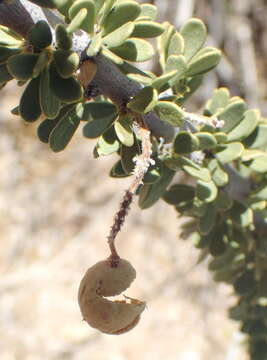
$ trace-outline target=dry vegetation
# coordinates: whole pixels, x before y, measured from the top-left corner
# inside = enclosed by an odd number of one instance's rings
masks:
[[[11,83],[1,94],[0,127],[1,131],[0,150],[0,224],[1,228],[0,255],[1,280],[0,285],[0,360],[152,360],[201,360],[246,359],[241,347],[242,338],[236,324],[227,319],[227,307],[234,302],[230,288],[214,284],[206,269],[206,264],[197,265],[197,251],[188,243],[179,240],[179,223],[173,209],[160,201],[154,208],[141,212],[135,203],[118,240],[120,254],[132,262],[137,271],[137,278],[127,295],[146,300],[149,304],[139,324],[133,331],[121,336],[102,335],[82,322],[76,299],[79,282],[88,266],[109,255],[105,238],[123,192],[130,180],[115,180],[107,177],[111,161],[110,157],[94,160],[92,155],[93,143],[78,136],[64,153],[55,155],[37,140],[34,126],[25,125],[17,118],[9,114],[9,109],[17,104],[17,88]],[[264,0],[244,0],[222,1],[194,0],[176,1],[170,0],[162,7],[161,16],[165,19],[169,16],[178,25],[193,13],[204,18],[211,32],[210,42],[224,48],[226,55],[217,72],[212,74],[196,97],[192,106],[196,107],[211,91],[216,84],[230,86],[234,94],[240,94],[245,97],[251,106],[259,106],[266,113],[265,85],[263,80],[266,75],[266,27],[267,7]]]

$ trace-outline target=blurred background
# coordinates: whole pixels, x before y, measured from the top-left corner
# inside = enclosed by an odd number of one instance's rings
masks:
[[[130,260],[137,270],[137,278],[126,294],[147,301],[148,305],[138,326],[130,332],[120,336],[108,336],[90,328],[82,320],[77,303],[77,292],[80,280],[88,267],[109,255],[106,237],[124,190],[130,183],[130,179],[117,180],[107,177],[113,158],[94,159],[92,153],[94,141],[84,140],[80,133],[63,153],[54,154],[36,138],[36,126],[23,123],[20,119],[10,114],[10,109],[17,105],[19,89],[12,83],[1,92],[0,128],[1,132],[0,149],[0,273],[0,360],[11,360],[202,360],[210,359],[219,360],[246,359],[244,348],[244,338],[238,331],[238,325],[227,318],[227,308],[236,302],[229,287],[213,283],[205,262],[197,266],[198,253],[191,244],[179,239],[179,227],[182,221],[170,206],[161,201],[152,208],[141,212],[135,202],[117,241],[120,255]],[[250,107],[259,107],[267,115],[266,81],[267,77],[267,0],[159,0],[152,2],[159,6],[159,20],[172,22],[179,28],[189,17],[196,16],[204,20],[209,30],[208,43],[223,49],[224,56],[217,70],[208,75],[203,85],[187,106],[188,111],[201,110],[203,103],[217,86],[228,86],[233,95],[239,95],[245,98]]]

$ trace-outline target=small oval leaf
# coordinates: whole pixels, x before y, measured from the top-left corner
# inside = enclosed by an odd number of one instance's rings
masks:
[[[104,21],[103,25],[104,31],[104,35],[106,35],[117,29],[123,25],[128,22],[134,21],[139,15],[141,11],[141,7],[140,6],[137,2],[129,1],[126,0],[114,6],[114,8],[109,13]]]
[[[152,110],[154,107],[157,101],[158,95],[157,97],[157,92],[154,88],[150,86],[146,86],[137,93],[137,94],[127,105],[128,108],[139,113],[146,113]]]
[[[134,136],[132,126],[132,122],[130,118],[126,116],[121,116],[115,121],[114,126],[114,128],[117,136],[121,143],[126,146],[131,147],[133,146],[134,142]]]
[[[165,30],[165,28],[163,26],[156,22],[150,21],[137,21],[136,23],[135,21],[134,29],[132,35],[132,37],[149,38],[153,38],[158,36],[162,34]]]
[[[28,84],[24,91],[20,100],[19,110],[20,114],[20,115],[25,121],[30,122],[36,121],[40,116],[41,114],[41,109],[39,99],[39,85],[40,79],[39,77],[31,80]]]
[[[63,78],[68,78],[72,76],[76,71],[78,68],[80,61],[79,55],[75,52],[68,50],[57,49],[53,54],[56,68],[59,75]]]
[[[187,154],[192,152],[198,150],[199,146],[199,142],[198,138],[194,135],[190,133],[185,131],[182,131],[177,134],[175,139],[174,142],[173,149],[176,154]]]
[[[8,70],[12,75],[15,78],[19,80],[26,80],[30,79],[33,75],[34,68],[38,60],[38,54],[27,54],[23,53],[25,54],[20,54],[12,56],[9,58],[7,64]]]
[[[79,28],[87,32],[88,33],[93,33],[95,20],[96,12],[95,5],[93,0],[76,0],[69,9],[69,16],[71,20],[73,20],[78,16],[80,16],[80,12],[86,10],[86,15],[79,25]]]
[[[172,102],[166,101],[160,101],[155,105],[154,109],[160,118],[162,120],[173,126],[181,126],[183,122],[184,114],[184,112],[179,106]]]
[[[43,49],[51,45],[52,41],[52,34],[50,28],[50,27],[46,21],[42,20],[39,20],[30,30],[27,36],[29,41],[35,48],[39,49]]]
[[[60,102],[59,100],[50,89],[50,80],[49,69],[47,68],[41,73],[40,82],[39,92],[40,98],[40,105],[42,110],[44,114],[47,118],[51,119],[55,118],[58,114],[60,110]]]
[[[118,56],[119,56],[124,59],[129,61],[142,62],[149,60],[154,54],[154,50],[151,44],[148,42],[142,39],[136,38],[130,38],[124,42],[121,46],[112,48],[110,50]]]
[[[50,147],[54,152],[58,152],[64,150],[70,141],[79,125],[81,118],[83,109],[81,103],[79,103],[71,110],[64,115],[60,120],[56,126],[52,131],[49,138],[49,143]]]
[[[184,55],[187,61],[191,59],[199,50],[203,45],[206,40],[207,35],[207,31],[205,26],[203,22],[199,19],[195,18],[192,18],[184,24],[180,30],[180,32],[184,39]]]
[[[58,73],[56,69],[56,67],[54,63],[50,63],[50,87],[51,89],[58,98],[62,101],[67,103],[76,102],[82,98],[83,93],[82,88],[79,82],[74,77],[70,77],[66,79],[63,79]]]

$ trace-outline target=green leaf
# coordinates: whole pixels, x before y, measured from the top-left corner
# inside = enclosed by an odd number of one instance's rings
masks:
[[[114,3],[118,0],[105,0],[105,2],[103,8],[101,9],[100,16],[100,25],[102,28],[102,26],[105,22],[114,5]]]
[[[214,204],[208,204],[208,205],[203,216],[199,218],[198,227],[199,225],[199,230],[201,235],[206,235],[210,234],[210,233],[216,224],[216,210]],[[211,240],[211,237],[215,235],[213,232],[212,236],[209,237],[209,241],[205,241],[204,243],[208,246]]]
[[[210,179],[210,175],[209,171],[205,168],[200,168],[202,167],[196,168],[189,165],[184,165],[186,166],[183,166],[184,171],[185,171],[193,177],[197,179],[199,179],[205,181],[209,181]]]
[[[251,149],[245,149],[243,153],[242,154],[242,158],[241,156],[242,161],[246,162],[252,160],[253,160],[266,154],[265,153],[265,152],[261,150]]]
[[[127,107],[136,112],[141,113],[146,113],[152,110],[157,102],[158,98],[157,92],[154,88],[150,86],[146,86],[138,92],[130,102],[128,102]]]
[[[22,95],[20,100],[19,109],[20,115],[25,121],[30,122],[36,121],[40,116],[41,114],[41,109],[39,99],[39,77],[34,79],[33,79],[29,82]]]
[[[2,84],[7,82],[13,79],[12,75],[9,72],[7,68],[6,64],[2,64],[4,65],[0,65],[0,84]]]
[[[153,38],[161,35],[165,30],[165,28],[163,26],[156,22],[150,21],[140,21],[142,20],[135,22],[134,26],[134,30],[132,34],[132,37],[149,38]]]
[[[132,127],[132,123],[131,119],[127,116],[122,116],[122,115],[115,121],[114,126],[115,131],[118,138],[122,144],[129,147],[133,146],[134,142],[134,136]]]
[[[217,188],[213,181],[207,182],[203,182],[205,181],[198,180],[197,182],[196,191],[196,195],[201,201],[208,202],[206,203],[212,202],[216,199],[218,192]]]
[[[166,101],[160,101],[155,105],[154,109],[157,114],[160,118],[162,120],[173,126],[181,126],[183,122],[184,115],[184,111],[179,106],[172,102]]]
[[[156,6],[148,3],[144,3],[146,4],[141,4],[141,11],[139,17],[141,19],[148,19],[154,21],[156,19],[157,15],[157,11],[158,11]]]
[[[233,204],[233,200],[231,196],[226,191],[220,190],[218,193],[217,197],[215,201],[215,205],[217,210],[220,211],[225,211],[229,210],[232,206]]]
[[[188,158],[184,156],[179,156],[175,154],[174,153],[172,157],[166,157],[164,161],[164,164],[171,169],[175,171],[178,171],[182,169],[192,176],[193,177],[197,179],[208,182],[211,181],[211,175],[208,169],[207,168],[203,168],[198,165],[194,162]]]
[[[267,125],[263,124],[259,124],[261,125],[258,125],[251,135],[243,141],[244,145],[249,148],[252,149],[257,149],[266,151],[267,149]]]
[[[72,46],[72,38],[70,34],[67,31],[66,27],[62,24],[58,24],[55,29],[56,43],[56,47],[60,49],[66,50],[70,50]]]
[[[226,133],[228,133],[239,124],[243,116],[246,109],[246,105],[244,101],[241,99],[227,105],[218,115],[219,119],[224,121],[224,126],[219,130]]]
[[[49,69],[47,68],[41,73],[40,82],[39,92],[40,100],[40,104],[42,111],[47,118],[52,119],[56,117],[59,113],[60,109],[60,102],[58,98],[51,92],[50,87],[50,80]]]
[[[112,168],[110,172],[110,176],[116,178],[121,178],[129,176],[129,174],[125,172],[122,166],[122,164],[120,160],[112,167]]]
[[[260,188],[253,192],[252,197],[253,195],[253,201],[254,199],[261,200],[265,200],[266,202],[267,198],[267,188],[266,184],[265,184],[260,187]]]
[[[133,21],[138,17],[141,11],[141,8],[139,4],[135,2],[126,0],[122,2],[115,5],[113,9],[109,13],[103,23],[104,33],[104,35],[108,34],[117,29],[123,25],[128,22]]]
[[[231,247],[228,247],[227,249],[221,256],[211,260],[209,264],[208,269],[211,271],[218,271],[226,268],[229,264],[234,263],[236,258],[237,258],[237,250]]]
[[[94,0],[94,2],[96,14],[101,13],[101,9],[102,11],[105,5],[106,0],[96,0],[96,1]],[[74,0],[70,0],[72,1]]]
[[[84,104],[84,109],[83,116],[82,120],[86,121],[97,120],[97,119],[101,120],[101,118],[105,118],[110,116],[114,117],[116,115],[117,109],[115,105],[110,102],[105,101],[95,102],[91,102],[91,101]]]
[[[227,137],[229,142],[231,141],[242,140],[246,138],[254,131],[258,124],[260,120],[260,112],[257,110],[247,110],[244,114],[243,118],[238,125],[229,132]]]
[[[11,47],[1,46],[0,44],[0,64],[5,63],[8,59],[8,58],[21,52],[21,49],[20,49],[16,47]]]
[[[183,55],[184,51],[184,40],[182,36],[177,32],[175,33],[174,33],[170,39],[169,46],[168,44],[167,57],[168,57],[172,55]]]
[[[65,79],[70,77],[75,73],[78,68],[80,61],[79,55],[77,53],[70,50],[66,50],[58,49],[53,53],[55,65],[57,70],[57,72],[61,77]]]
[[[219,145],[220,144],[224,144],[228,142],[228,138],[227,134],[226,134],[222,132],[217,132],[213,134],[216,139]]]
[[[114,54],[113,52],[106,48],[103,48],[101,52],[105,57],[113,62],[117,65],[123,65],[124,62],[122,58]]]
[[[84,23],[85,23],[88,16],[88,12],[87,9],[83,8],[84,9],[78,10],[80,11],[76,14],[68,25],[66,29],[69,34],[71,34],[75,32],[81,28]]]
[[[140,149],[137,141],[135,141],[133,145],[130,147],[122,144],[120,152],[122,166],[124,170],[127,174],[131,174],[133,171],[135,166],[135,162],[133,160],[136,156],[140,154]]]
[[[198,232],[193,232],[191,236],[189,237],[190,241],[192,241],[194,246],[199,249],[204,249],[208,247],[210,240],[208,236],[200,236],[202,235]]]
[[[100,136],[111,126],[117,116],[113,113],[104,117],[93,119],[95,120],[90,121],[89,120],[83,128],[83,133],[84,137],[89,138],[96,138]]]
[[[246,270],[243,274],[238,277],[234,283],[234,287],[235,291],[238,295],[243,296],[251,292],[255,289],[257,283],[256,282],[253,270]]]
[[[127,73],[127,77],[130,79],[140,83],[146,86],[150,86],[152,83],[152,79],[150,77],[141,75],[139,74],[134,73],[134,74],[129,73],[128,75]]]
[[[212,149],[216,147],[217,146],[217,142],[216,137],[211,134],[207,132],[198,132],[200,133],[196,133],[196,137],[198,138],[199,142],[199,146],[201,150]]]
[[[102,39],[102,43],[109,48],[116,47],[117,47],[123,44],[129,37],[133,32],[135,26],[133,22],[128,22],[123,25],[117,29],[107,35]]]
[[[221,151],[216,153],[216,158],[223,164],[231,162],[237,159],[241,156],[244,149],[244,147],[241,143],[235,142],[228,144],[227,145],[224,150]]]
[[[37,130],[38,137],[40,141],[44,143],[48,143],[49,141],[49,137],[52,131],[55,127],[60,119],[45,119],[39,126]]]
[[[75,105],[76,104],[72,104],[70,105],[64,106],[60,111],[57,117],[53,119],[46,119],[43,121],[41,123],[38,127],[37,132],[37,134],[41,142],[47,143],[49,142],[49,138],[52,131],[56,126],[61,119],[62,118],[63,118],[65,114],[71,110]]]
[[[213,236],[209,245],[209,251],[212,256],[217,257],[222,256],[225,252],[227,248],[227,246],[224,240],[224,236],[223,227],[225,226],[221,226],[217,227],[212,231],[216,232],[216,236]]]
[[[143,62],[149,60],[154,54],[154,50],[151,44],[148,42],[142,39],[136,38],[130,38],[124,42],[121,46],[112,48],[110,50],[117,55],[126,60],[130,61],[139,62]]]
[[[86,49],[86,53],[89,57],[94,56],[95,56],[100,52],[102,43],[102,33],[100,32],[96,34],[92,37],[92,40],[87,50]]]
[[[174,70],[178,71],[177,72],[176,76],[169,81],[170,85],[172,86],[179,82],[184,76],[187,70],[187,67],[184,56],[182,55],[172,55],[167,58],[166,66],[165,71],[168,72]]]
[[[196,90],[202,85],[203,77],[203,75],[198,75],[191,78],[187,79],[186,86],[186,91],[183,95],[183,97],[184,98],[180,99],[180,104],[183,104],[187,99],[191,97]],[[177,84],[177,88],[175,89],[179,95],[179,84]]]
[[[158,168],[155,168],[151,167],[146,173],[143,179],[143,183],[146,184],[153,184],[159,180],[160,178],[160,173]]]
[[[116,136],[116,134],[112,125],[109,129],[104,132],[102,136],[100,136],[95,149],[99,157],[100,156],[104,156],[109,155],[118,151],[120,147],[120,144]]]
[[[25,54],[20,54],[12,56],[8,59],[7,66],[8,70],[13,77],[19,80],[26,80],[30,79],[33,75],[34,68],[36,64],[38,59],[38,55],[36,54],[29,54],[23,53]]]
[[[177,75],[177,70],[173,70],[163,74],[152,81],[151,86],[156,89],[160,90],[162,87],[167,86],[169,89],[170,85],[169,86],[168,82]]]
[[[164,194],[167,187],[170,183],[175,173],[175,172],[171,170],[162,164],[161,165],[160,172],[160,176],[159,180],[155,183],[148,185],[144,185],[141,189],[139,195],[139,207],[142,209],[146,209],[150,207],[156,203],[163,194]]]
[[[50,28],[50,27],[46,21],[42,20],[40,20],[31,28],[27,35],[29,41],[35,48],[39,49],[43,49],[51,45],[52,41],[52,34]]]
[[[228,105],[230,101],[230,97],[229,90],[225,88],[219,88],[214,91],[211,99],[206,102],[204,113],[210,115],[216,114],[219,111],[224,108]]]
[[[65,149],[70,141],[79,125],[82,116],[83,108],[81,103],[78,103],[75,107],[64,115],[60,120],[56,126],[52,131],[49,138],[49,144],[51,149],[55,152],[59,152]]]
[[[18,34],[14,31],[9,28],[2,25],[0,25],[0,46],[11,47],[15,47],[19,48],[23,43],[23,38]]]
[[[184,50],[184,55],[187,61],[191,59],[199,50],[203,45],[206,40],[207,35],[207,31],[205,26],[204,24],[200,19],[192,18],[184,24],[180,30],[180,34],[183,36],[185,45]]]
[[[177,154],[188,154],[199,149],[199,142],[198,138],[194,135],[190,133],[185,131],[181,131],[176,135],[173,146],[173,151]]]
[[[207,72],[217,66],[221,58],[221,51],[215,48],[209,47],[203,49],[198,53],[196,57],[193,57],[188,66],[187,75],[188,76],[194,76],[202,74]]]
[[[261,173],[263,173],[267,172],[267,153],[266,155],[260,156],[253,160],[250,165],[249,167],[254,171]]]
[[[93,0],[76,0],[69,9],[69,16],[72,21],[79,16],[81,17],[81,11],[82,13],[85,9],[86,11],[86,16],[81,20],[81,24],[78,27],[88,33],[93,33],[96,13],[95,5]],[[67,30],[71,33],[73,31]]]
[[[185,202],[192,201],[195,195],[195,191],[194,187],[184,184],[176,184],[169,187],[171,188],[167,190],[163,196],[163,198],[168,204],[175,205]]]
[[[41,73],[48,65],[50,61],[50,52],[45,49],[39,53],[38,59],[34,67],[32,77],[38,77]]]
[[[224,186],[228,183],[229,177],[227,173],[216,159],[213,159],[209,162],[208,167],[209,168],[212,178],[212,179],[217,186],[220,187]]]
[[[163,70],[165,68],[165,64],[168,56],[168,50],[171,38],[176,31],[173,25],[172,25],[167,22],[165,22],[161,25],[163,25],[165,29],[165,32],[159,37],[157,42],[158,46],[159,53],[160,59],[160,64]]]
[[[58,11],[65,16],[65,19],[68,20],[68,11],[70,7],[74,1],[75,0],[53,0],[53,1],[55,4]]]
[[[238,225],[239,225],[245,228],[246,227],[250,226],[253,222],[253,213],[251,209],[244,205],[239,202],[235,201],[232,207],[229,211],[229,216],[232,221]]]
[[[54,64],[52,62],[50,65],[50,87],[54,94],[62,101],[67,103],[76,102],[82,98],[83,93],[82,88],[79,82],[74,77],[70,77],[66,79],[63,79],[58,73]]]

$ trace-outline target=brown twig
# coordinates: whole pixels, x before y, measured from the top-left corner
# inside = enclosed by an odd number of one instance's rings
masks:
[[[125,193],[122,201],[120,204],[119,210],[114,217],[114,221],[109,234],[107,238],[111,253],[110,259],[111,261],[111,266],[116,267],[120,258],[117,252],[115,245],[115,240],[117,235],[121,229],[124,223],[129,210],[135,193],[138,187],[141,183],[149,167],[154,164],[154,160],[151,159],[152,149],[152,145],[150,139],[150,131],[144,127],[138,126],[138,134],[141,138],[142,150],[141,154],[134,159],[135,165],[134,172],[133,170],[134,179],[132,183]]]

